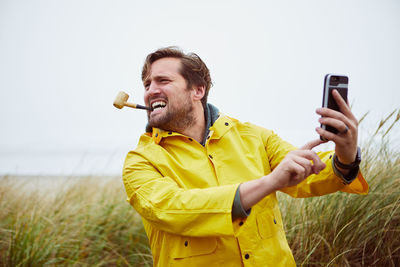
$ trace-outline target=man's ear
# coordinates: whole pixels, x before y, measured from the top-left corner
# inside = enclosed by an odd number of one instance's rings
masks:
[[[198,100],[200,101],[202,99],[205,94],[205,86],[193,86],[193,92],[192,94],[193,100]]]

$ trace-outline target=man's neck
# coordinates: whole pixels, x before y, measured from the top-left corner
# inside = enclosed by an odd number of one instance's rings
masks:
[[[200,143],[202,142],[204,137],[205,131],[205,118],[204,111],[202,106],[195,108],[195,119],[194,124],[189,127],[186,128],[179,132],[187,136],[192,138]]]

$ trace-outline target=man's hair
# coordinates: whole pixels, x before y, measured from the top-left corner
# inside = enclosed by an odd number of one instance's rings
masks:
[[[156,60],[169,57],[174,58],[178,58],[181,62],[180,73],[186,81],[189,89],[193,86],[205,86],[205,92],[204,96],[201,101],[205,111],[206,108],[208,93],[212,85],[212,82],[209,70],[206,65],[197,54],[191,53],[185,54],[179,47],[171,46],[169,47],[161,48],[147,56],[142,70],[142,82],[148,77],[151,68],[151,64],[155,62]]]

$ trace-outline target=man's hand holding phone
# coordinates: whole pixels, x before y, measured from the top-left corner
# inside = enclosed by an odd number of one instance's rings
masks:
[[[332,109],[323,107],[316,110],[317,114],[321,115],[319,122],[323,125],[331,126],[337,129],[338,133],[333,133],[321,127],[316,128],[317,133],[323,138],[335,142],[335,153],[341,163],[345,164],[349,164],[353,163],[356,157],[357,151],[358,127],[358,121],[351,111],[351,110],[348,104],[341,96],[338,91],[334,89],[332,95],[339,108],[339,112]]]

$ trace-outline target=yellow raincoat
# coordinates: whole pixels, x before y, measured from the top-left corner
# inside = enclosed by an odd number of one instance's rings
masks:
[[[243,123],[226,116],[220,116],[210,129],[210,133],[205,146],[192,139],[178,133],[153,129],[153,133],[147,133],[141,136],[137,149],[128,153],[123,170],[123,179],[129,201],[142,217],[145,229],[148,236],[153,256],[154,266],[255,266],[296,266],[285,236],[282,220],[275,192],[269,195],[252,207],[250,215],[246,218],[232,221],[231,213],[234,197],[239,184],[268,174],[277,166],[287,153],[295,148],[270,131],[248,123]],[[349,185],[345,185],[333,172],[330,158],[334,152],[323,152],[318,154],[327,167],[318,175],[312,175],[296,186],[286,188],[282,191],[294,197],[307,197],[323,195],[340,190],[349,193],[364,194],[368,193],[368,186],[361,174]]]

